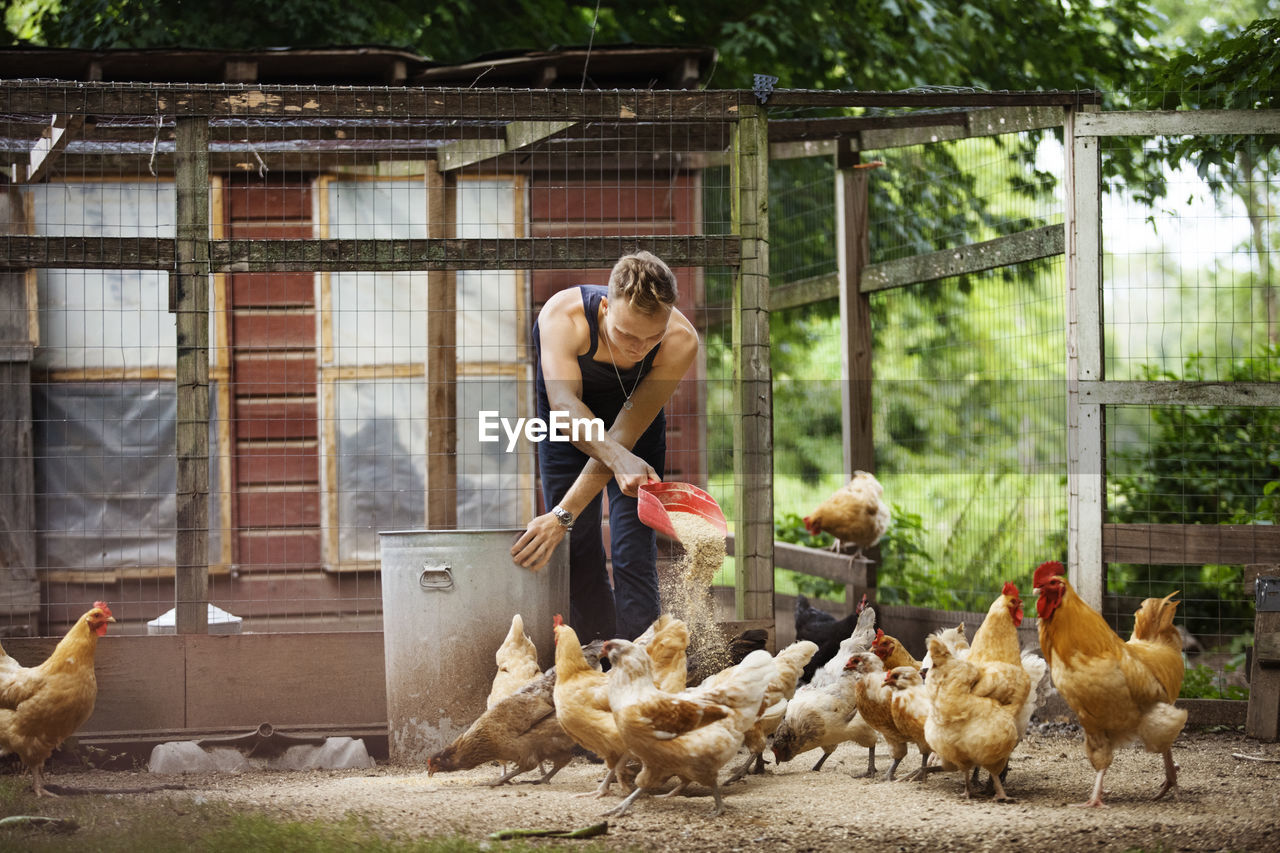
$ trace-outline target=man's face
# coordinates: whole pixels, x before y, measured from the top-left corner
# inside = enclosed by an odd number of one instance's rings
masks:
[[[638,361],[662,341],[667,332],[672,311],[668,306],[649,316],[635,310],[627,303],[618,300],[606,302],[606,331],[617,357],[632,362]]]

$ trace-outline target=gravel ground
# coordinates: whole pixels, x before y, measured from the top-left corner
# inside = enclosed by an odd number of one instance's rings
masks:
[[[1069,808],[1086,798],[1094,776],[1083,751],[1083,737],[1074,726],[1044,725],[1032,731],[1013,755],[1007,787],[1016,804],[996,804],[987,799],[965,800],[957,774],[936,774],[925,783],[883,783],[852,777],[865,769],[866,751],[853,745],[842,745],[819,773],[810,772],[817,751],[726,788],[726,813],[712,818],[710,797],[641,798],[624,817],[601,817],[619,801],[574,797],[593,790],[602,774],[601,766],[575,760],[547,785],[516,784],[493,789],[484,784],[500,773],[495,765],[429,778],[423,769],[383,765],[368,771],[314,772],[256,772],[163,778],[136,772],[59,773],[48,781],[103,790],[180,782],[186,789],[120,797],[228,804],[284,818],[337,820],[354,812],[378,827],[412,837],[456,834],[478,840],[493,831],[510,828],[573,829],[608,820],[608,834],[593,840],[613,850],[736,851],[759,845],[769,850],[950,851],[1008,850],[1099,851],[1280,851],[1280,764],[1238,760],[1233,752],[1280,759],[1280,744],[1261,744],[1236,733],[1185,732],[1173,750],[1181,770],[1179,800],[1151,802],[1163,776],[1161,757],[1134,750],[1120,751],[1107,777],[1108,809]],[[919,762],[914,749],[902,766],[909,769]],[[582,842],[547,842],[570,846]]]

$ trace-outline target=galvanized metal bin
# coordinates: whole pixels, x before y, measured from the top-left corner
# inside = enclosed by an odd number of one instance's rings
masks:
[[[496,670],[494,654],[509,630],[513,613],[521,613],[526,632],[536,644],[543,670],[554,663],[553,616],[558,613],[568,615],[568,542],[562,542],[545,568],[535,573],[514,564],[509,550],[523,532],[522,528],[492,530],[380,531],[384,639],[390,760],[398,763],[423,764],[431,754],[449,744],[483,712]]]

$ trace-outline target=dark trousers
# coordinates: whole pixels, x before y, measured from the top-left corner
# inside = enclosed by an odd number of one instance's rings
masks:
[[[598,494],[578,515],[570,535],[570,623],[583,643],[598,638],[610,639],[617,637],[634,640],[660,615],[655,532],[638,519],[637,499],[623,494],[614,478],[605,487],[609,498],[613,587],[609,583],[602,529],[602,494]],[[568,443],[542,441],[537,445],[543,496],[548,509],[561,501],[590,458]],[[665,416],[661,413],[632,449],[662,476],[665,465]]]

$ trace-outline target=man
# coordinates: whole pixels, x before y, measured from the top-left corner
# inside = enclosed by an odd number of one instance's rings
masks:
[[[655,533],[637,518],[637,487],[661,479],[665,461],[665,405],[697,355],[700,340],[691,322],[675,306],[678,291],[674,275],[662,260],[644,251],[622,257],[611,272],[608,286],[583,285],[558,292],[544,305],[534,326],[533,340],[539,354],[536,379],[538,416],[549,423],[551,411],[567,412],[570,418],[599,418],[609,427],[603,438],[582,432],[576,442],[539,442],[538,453],[544,500],[550,511],[535,518],[511,551],[517,564],[536,570],[543,568],[566,533],[570,536],[570,622],[584,642],[595,638],[636,637],[660,614]],[[602,533],[602,489],[609,493],[613,587],[609,583]]]

